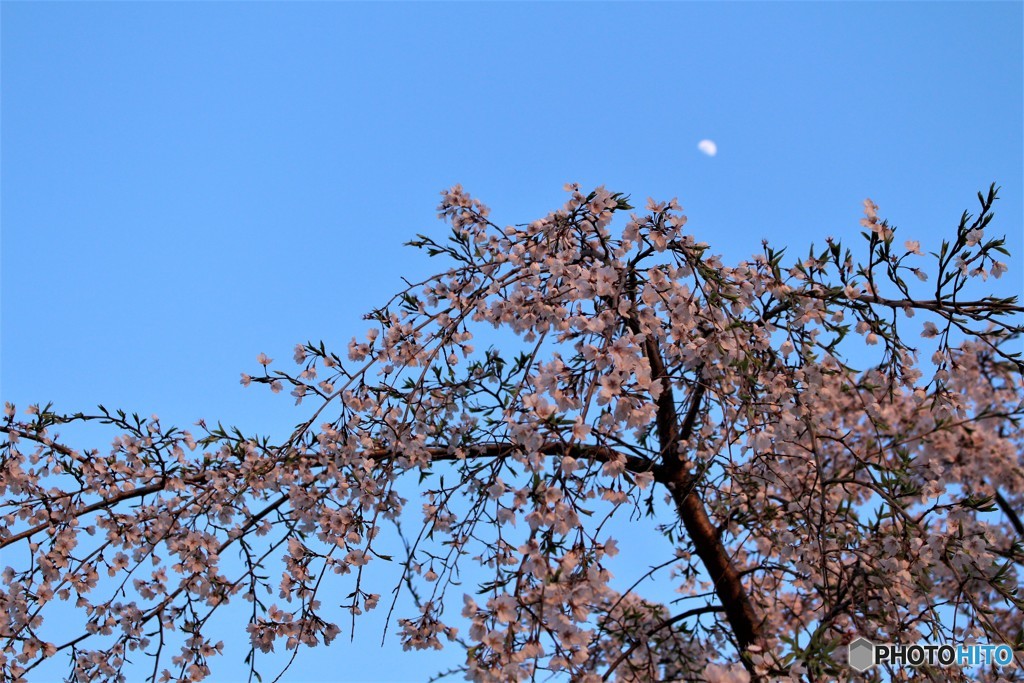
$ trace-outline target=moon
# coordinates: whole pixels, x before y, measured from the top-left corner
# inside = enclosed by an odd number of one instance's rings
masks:
[[[701,152],[710,157],[714,157],[717,153],[717,146],[715,142],[709,139],[702,139],[697,145],[697,147]]]

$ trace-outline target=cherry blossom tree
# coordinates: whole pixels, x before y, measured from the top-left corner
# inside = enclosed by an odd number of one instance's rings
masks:
[[[403,593],[416,608],[391,621],[407,649],[455,647],[463,664],[452,673],[473,680],[683,681],[830,680],[850,678],[845,645],[858,636],[897,642],[1006,642],[1021,650],[1024,611],[1017,583],[1024,562],[1021,313],[1017,300],[984,294],[985,282],[1006,272],[1004,240],[989,235],[996,187],[927,255],[918,241],[902,241],[869,199],[855,247],[830,238],[795,261],[766,242],[755,255],[731,267],[691,234],[676,200],[635,210],[623,194],[570,187],[567,204],[535,222],[502,228],[459,185],[445,192],[438,211],[452,229],[446,240],[421,235],[410,244],[442,262],[437,275],[413,284],[367,316],[370,328],[339,351],[315,342],[295,347],[296,372],[282,370],[264,354],[241,382],[292,394],[305,420],[282,442],[202,422],[191,432],[123,412],[59,414],[50,405],[7,410],[2,427],[0,624],[2,679],[23,682],[47,658],[66,657],[72,680],[124,680],[130,660],[153,680],[199,681],[214,671],[222,645],[208,627],[212,615],[229,602],[248,603],[249,659],[255,676],[261,652],[328,644],[367,610],[392,609]],[[643,576],[614,578],[619,533],[644,524],[661,534]],[[61,642],[46,639],[47,616],[63,600],[75,605],[82,631]],[[117,430],[109,449],[76,447],[59,432],[93,423]],[[936,680],[1009,678],[1020,669],[924,670],[917,673]],[[398,585],[377,586],[374,568],[385,562],[402,568]],[[913,671],[874,669],[867,680],[908,677]]]

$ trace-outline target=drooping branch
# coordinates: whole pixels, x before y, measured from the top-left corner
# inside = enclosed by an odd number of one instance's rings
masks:
[[[665,619],[643,635],[648,638],[662,630],[687,619],[705,614],[726,611],[721,605],[707,605],[695,608]],[[638,638],[630,647],[625,650],[614,660],[610,664],[607,670],[602,677],[602,681],[607,681],[614,672],[642,643],[642,639]]]
[[[603,446],[548,441],[540,447],[539,453],[549,456],[571,456],[578,459],[587,459],[602,463],[612,461],[624,462],[627,470],[635,472],[653,472],[656,479],[663,474],[659,464],[647,459]],[[202,470],[189,475],[178,477],[163,476],[146,485],[122,491],[76,508],[71,511],[75,518],[112,509],[121,504],[150,495],[157,494],[182,485],[201,486],[208,481],[208,474]],[[514,444],[495,442],[477,444],[457,453],[446,447],[432,447],[427,450],[431,462],[454,461],[464,458],[480,459],[499,458],[510,455],[519,447]],[[36,442],[64,455],[75,453],[71,449],[25,429],[19,429],[14,426],[0,425],[0,433],[17,433],[19,437]],[[47,521],[30,527],[10,536],[0,539],[0,549],[31,538],[51,527],[51,522]],[[400,457],[403,453],[390,449],[377,449],[364,452],[363,456],[375,462],[382,462]],[[49,500],[74,497],[75,493],[67,492],[50,496]],[[286,454],[294,455],[290,448]]]

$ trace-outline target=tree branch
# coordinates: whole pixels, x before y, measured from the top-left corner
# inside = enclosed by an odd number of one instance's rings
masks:
[[[995,492],[995,500],[997,504],[1010,521],[1015,530],[1020,537],[1024,538],[1024,525],[1016,512],[997,489]]]
[[[667,373],[656,341],[650,337],[645,344],[653,380],[662,381],[662,390],[657,400],[657,428],[664,469],[661,479],[669,488],[681,519],[694,545],[695,551],[702,561],[712,580],[729,622],[741,650],[745,651],[760,641],[759,620],[742,582],[742,578],[721,541],[702,501],[693,491],[695,481],[679,454],[679,449],[692,435],[707,386],[698,378],[690,397],[690,405],[683,423],[680,427],[671,385],[671,379]]]
[[[687,611],[664,620],[657,626],[648,632],[645,637],[649,637],[661,630],[691,617],[709,613],[726,611],[721,605],[706,605],[701,607],[691,609]],[[624,661],[642,644],[643,640],[637,639],[630,647],[623,652],[610,664],[608,669],[602,677],[602,681],[607,681],[618,666]]]

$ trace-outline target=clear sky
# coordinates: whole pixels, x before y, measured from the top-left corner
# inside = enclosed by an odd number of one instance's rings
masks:
[[[2,3],[2,399],[20,404],[55,401],[59,410],[88,410],[99,402],[186,425],[201,417],[278,435],[301,418],[286,398],[238,386],[239,372],[254,370],[259,351],[285,362],[295,343],[312,338],[339,347],[364,326],[359,317],[401,287],[401,276],[425,275],[433,264],[402,244],[417,233],[444,234],[435,212],[439,190],[458,182],[491,206],[498,223],[529,222],[561,204],[566,181],[663,199],[679,196],[696,234],[735,261],[758,250],[762,237],[800,252],[828,235],[855,238],[864,198],[870,196],[903,234],[933,248],[992,181],[1004,187],[992,228],[1009,236],[1011,271],[992,287],[1005,295],[1022,290],[1022,22],[1022,3],[658,3],[652,4]],[[286,680],[418,680],[458,659],[458,651],[411,658],[370,627],[355,641],[303,654]],[[216,662],[216,680],[235,680],[242,662],[237,658]],[[717,142],[716,157],[697,150],[702,138]]]

